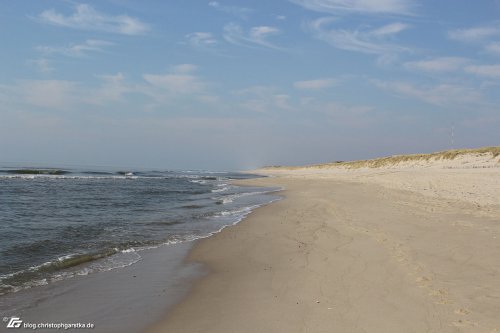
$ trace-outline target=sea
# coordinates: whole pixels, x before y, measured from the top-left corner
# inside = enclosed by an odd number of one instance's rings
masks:
[[[77,277],[89,276],[112,270],[118,270],[135,265],[142,260],[147,251],[161,246],[190,243],[196,240],[210,236],[240,221],[255,208],[279,199],[276,191],[280,189],[248,186],[236,186],[230,181],[259,177],[255,175],[230,172],[100,169],[70,168],[0,168],[0,297],[33,288],[54,284]]]

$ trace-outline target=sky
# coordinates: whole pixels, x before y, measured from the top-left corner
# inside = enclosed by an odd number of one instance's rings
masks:
[[[39,165],[113,166],[176,169],[239,170],[266,165],[290,165],[370,158],[398,154],[430,152],[455,148],[500,145],[500,0],[426,0],[381,0],[159,1],[106,0],[96,1],[47,0],[0,0],[0,164]]]

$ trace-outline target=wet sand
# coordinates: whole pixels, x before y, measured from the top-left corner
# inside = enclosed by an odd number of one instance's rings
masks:
[[[141,260],[132,265],[118,269],[73,278],[0,296],[0,312],[3,317],[20,317],[24,324],[51,323],[73,323],[94,324],[94,329],[59,329],[63,331],[106,333],[133,333],[138,332],[157,320],[187,293],[193,281],[205,274],[203,268],[197,265],[186,265],[182,260],[193,244],[187,243],[165,245],[140,252]],[[0,332],[13,331],[1,323]],[[53,332],[57,329],[36,329],[36,332]],[[30,328],[21,328],[17,331],[28,332],[35,331]]]

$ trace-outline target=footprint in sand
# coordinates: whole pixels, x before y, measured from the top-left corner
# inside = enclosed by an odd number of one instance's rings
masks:
[[[456,327],[475,326],[479,325],[478,324],[474,322],[468,320],[464,320],[460,319],[458,321],[452,322],[452,325]]]
[[[437,298],[437,301],[434,302],[437,304],[447,304],[451,302],[448,297],[449,293],[446,290],[440,289],[436,290],[432,290],[429,294],[431,296]]]
[[[427,285],[430,281],[431,279],[425,276],[419,276],[421,277],[417,277],[415,280],[419,286],[423,287]]]
[[[462,315],[466,315],[470,313],[470,311],[466,309],[462,308],[458,308],[460,309],[456,309],[454,312],[457,314]]]

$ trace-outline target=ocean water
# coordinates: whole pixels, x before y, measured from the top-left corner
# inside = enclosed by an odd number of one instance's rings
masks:
[[[231,180],[257,177],[252,175],[225,172],[179,171],[144,171],[53,169],[0,168],[0,296],[21,290],[79,276],[117,269],[133,265],[142,259],[141,252],[165,244],[183,243],[210,236],[227,226],[237,223],[253,209],[279,198],[273,193],[279,189],[230,185]]]

